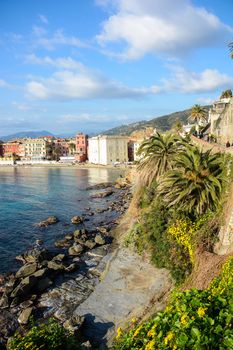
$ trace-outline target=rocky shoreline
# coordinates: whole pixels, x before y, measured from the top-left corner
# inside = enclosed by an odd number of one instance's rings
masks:
[[[63,238],[53,243],[58,251],[55,253],[47,250],[42,241],[37,241],[34,247],[16,258],[24,265],[18,271],[4,275],[0,277],[0,321],[1,325],[0,336],[0,347],[4,349],[7,342],[16,330],[24,332],[31,316],[38,320],[54,317],[69,331],[82,333],[83,323],[85,323],[85,317],[77,315],[74,311],[88,298],[100,281],[100,277],[108,261],[107,257],[109,252],[114,249],[112,243],[114,239],[110,231],[117,225],[118,219],[127,209],[131,199],[131,187],[126,179],[121,178],[115,184],[109,183],[99,184],[88,189],[91,193],[91,197],[99,199],[108,198],[107,206],[99,208],[94,212],[89,208],[84,208],[84,212],[79,216],[71,217],[71,224],[74,228],[72,233],[65,234]],[[117,219],[107,222],[103,219],[103,224],[99,226],[94,226],[90,229],[86,229],[85,223],[92,216],[100,215],[104,216],[104,211],[113,211]],[[37,224],[41,229],[57,223],[59,219],[55,217],[50,217]],[[84,348],[91,348],[91,344],[85,343]]]

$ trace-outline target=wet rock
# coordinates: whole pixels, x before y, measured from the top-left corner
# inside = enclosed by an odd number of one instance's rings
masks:
[[[28,263],[32,263],[36,262],[37,263],[41,262],[45,260],[49,260],[50,256],[49,251],[46,249],[41,247],[38,247],[31,249],[24,254],[23,255],[24,260]]]
[[[90,196],[93,198],[105,198],[113,194],[113,190],[109,190],[107,191],[96,193]]]
[[[37,263],[30,263],[32,264],[27,264],[23,266],[18,270],[16,274],[16,278],[23,278],[28,276],[32,274],[36,271],[37,267]]]
[[[73,239],[73,234],[66,234],[65,237],[66,241],[67,239],[68,241]]]
[[[51,216],[47,218],[47,219],[40,222],[35,225],[38,227],[46,227],[50,225],[55,224],[59,221],[57,217],[55,216]]]
[[[68,241],[65,239],[61,240],[57,240],[55,243],[55,246],[59,248],[67,248],[71,246],[71,243],[68,239]]]
[[[32,275],[31,276],[36,278],[37,280],[45,276],[48,272],[48,268],[43,268],[39,270],[38,270]]]
[[[65,256],[65,254],[59,254],[55,256],[52,260],[53,261],[58,262],[62,262],[64,260]]]
[[[92,240],[88,240],[85,242],[85,246],[89,249],[93,249],[96,245],[96,242]]]
[[[70,247],[68,251],[69,255],[71,255],[72,256],[81,254],[83,251],[83,246],[80,244],[75,244],[71,247]]]
[[[81,345],[81,350],[85,350],[92,349],[92,345],[91,345],[90,341],[85,341],[87,342],[83,342]]]
[[[19,314],[18,321],[19,323],[23,325],[27,324],[32,313],[33,309],[33,307],[30,307],[25,309]]]
[[[71,223],[74,224],[78,224],[83,222],[83,218],[80,216],[75,216],[71,218]]]
[[[26,309],[33,305],[33,301],[31,300],[27,300],[25,301],[21,303],[20,303],[19,307],[22,309]]]
[[[0,300],[0,309],[4,309],[9,307],[9,299],[7,295],[5,294],[3,294]]]
[[[72,263],[68,266],[65,268],[65,272],[72,272],[78,269],[78,267],[79,267],[77,263],[73,262],[75,263]]]
[[[31,275],[23,279],[17,287],[12,291],[11,296],[12,298],[24,296],[30,292],[31,290],[35,285],[37,281],[37,279],[35,276]]]
[[[73,236],[74,234],[74,238],[78,238],[81,237],[82,233],[81,229],[77,229],[76,231],[75,229]]]
[[[76,238],[75,236],[74,241],[74,242],[78,244],[83,245],[85,244],[85,240],[82,238]]]
[[[83,316],[79,316],[75,315],[70,318],[63,323],[63,327],[69,332],[75,335],[76,335],[80,332],[81,328],[83,325],[84,321],[84,317]]]
[[[97,227],[97,229],[100,233],[105,234],[108,232],[107,228],[103,227]]]
[[[100,235],[99,234],[95,236],[95,243],[100,245],[104,245],[106,242],[104,238]]]
[[[48,268],[56,272],[58,272],[64,270],[64,265],[60,263],[58,263],[54,261],[49,261],[48,264]]]
[[[87,187],[86,190],[92,190],[105,189],[110,187],[114,185],[113,184],[112,182],[107,182],[105,183],[101,183]]]

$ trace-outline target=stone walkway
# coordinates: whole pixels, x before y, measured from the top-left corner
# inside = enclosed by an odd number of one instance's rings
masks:
[[[157,269],[146,262],[139,256],[125,248],[121,248],[107,255],[105,258],[108,262],[105,271],[102,276],[102,281],[96,286],[94,291],[90,295],[82,304],[77,307],[74,313],[81,316],[85,316],[85,334],[92,342],[96,346],[105,349],[111,342],[116,330],[120,326],[125,326],[134,317],[142,317],[151,306],[161,310],[163,297],[170,289],[172,284],[170,276],[168,271],[164,269]]]

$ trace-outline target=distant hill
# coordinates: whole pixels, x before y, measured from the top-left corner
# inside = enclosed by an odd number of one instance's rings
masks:
[[[163,116],[154,118],[148,121],[142,121],[125,125],[124,125],[107,130],[107,131],[103,132],[103,134],[108,135],[124,135],[128,136],[132,134],[134,132],[143,129],[147,127],[151,127],[156,128],[161,131],[166,131],[170,129],[171,129],[172,125],[178,120],[185,124],[187,123],[188,116],[190,115],[191,111],[191,109],[186,109],[186,110],[173,113]],[[209,110],[210,106],[203,106],[208,110]]]
[[[43,136],[54,136],[53,134],[48,131],[44,130],[40,131],[32,131],[20,132],[13,134],[5,136],[1,136],[0,139],[0,140],[5,141],[10,141],[19,138],[24,138],[28,137],[31,138],[35,138]]]

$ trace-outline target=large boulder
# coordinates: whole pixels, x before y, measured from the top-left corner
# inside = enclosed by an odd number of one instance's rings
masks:
[[[28,263],[39,263],[45,260],[49,260],[50,259],[50,255],[48,250],[44,248],[40,247],[36,247],[34,248],[29,250],[25,253],[23,255],[24,260]]]
[[[32,313],[33,309],[33,307],[29,307],[25,309],[20,313],[18,318],[18,322],[23,325],[27,324]]]
[[[28,276],[32,274],[36,271],[37,267],[37,263],[35,261],[34,263],[28,264],[25,265],[20,268],[17,272],[15,276],[17,277],[15,278],[23,278]]]
[[[96,245],[96,242],[90,239],[85,242],[85,246],[89,249],[93,249]]]
[[[19,285],[12,291],[11,296],[13,298],[17,297],[26,296],[31,290],[35,285],[38,279],[38,278],[32,275],[31,275],[27,277],[26,277],[22,280],[21,281]]]
[[[109,190],[107,191],[99,192],[92,195],[90,196],[93,198],[104,198],[109,196],[113,194],[114,193],[113,190]]]

